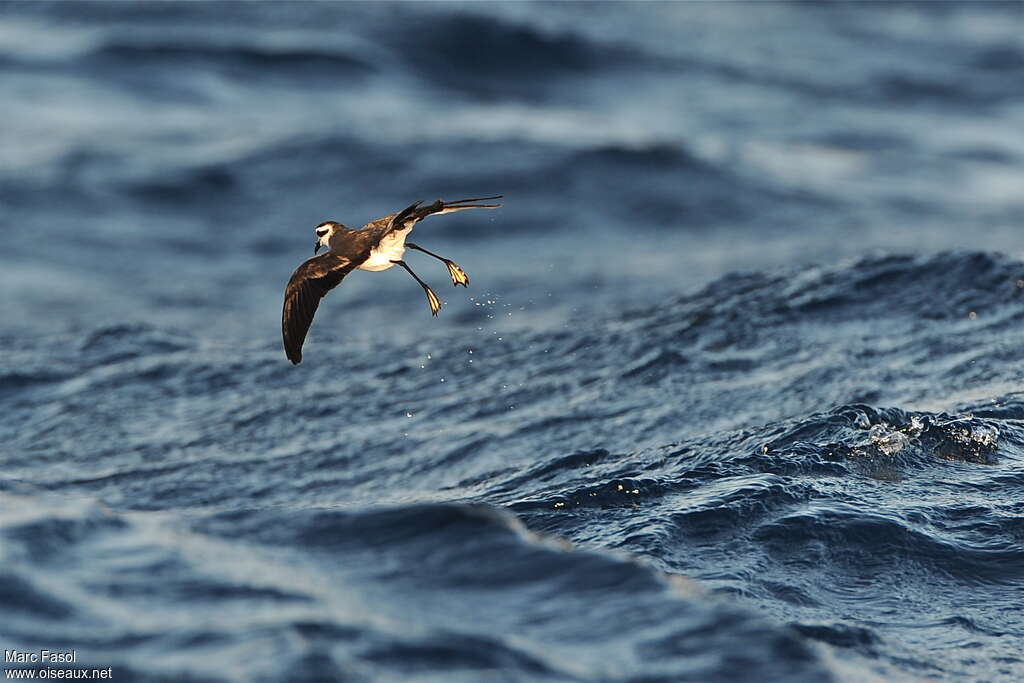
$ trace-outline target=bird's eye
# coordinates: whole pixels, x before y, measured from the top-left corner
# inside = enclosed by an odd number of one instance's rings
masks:
[[[316,229],[316,234],[321,237],[322,237],[327,234],[328,230],[326,229],[318,229],[317,231]]]

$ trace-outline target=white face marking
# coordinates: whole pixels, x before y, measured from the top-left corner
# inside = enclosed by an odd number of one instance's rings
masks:
[[[315,234],[317,238],[317,243],[322,246],[327,247],[329,246],[329,241],[334,232],[334,227],[332,226],[322,224],[315,229]]]

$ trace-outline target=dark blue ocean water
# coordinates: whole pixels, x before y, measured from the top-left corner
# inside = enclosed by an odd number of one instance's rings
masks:
[[[110,667],[118,681],[711,681],[1024,680],[1024,3],[420,4],[75,3],[0,4],[0,639],[5,650],[75,649],[78,667]],[[284,282],[311,250],[314,225],[329,218],[355,226],[420,200],[505,194],[504,209],[427,219],[414,240],[461,263],[471,287],[453,290],[441,265],[411,252],[407,259],[447,302],[435,320],[416,284],[401,270],[351,275],[322,305],[298,368],[284,359],[278,326]]]

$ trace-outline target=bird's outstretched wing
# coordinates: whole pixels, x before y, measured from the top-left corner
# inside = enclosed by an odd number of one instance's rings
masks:
[[[431,215],[439,215],[463,210],[480,208],[489,209],[501,208],[501,204],[479,204],[474,202],[478,202],[501,199],[502,195],[488,197],[465,199],[447,202],[440,200],[426,206],[421,206],[422,202],[418,201],[402,211],[391,216],[387,223],[387,232],[412,226],[424,218]]]
[[[302,346],[320,301],[328,292],[339,284],[345,276],[355,268],[357,263],[350,259],[332,252],[328,252],[305,261],[295,270],[286,287],[282,316],[282,330],[284,346],[287,356],[293,364],[299,364],[302,359]]]

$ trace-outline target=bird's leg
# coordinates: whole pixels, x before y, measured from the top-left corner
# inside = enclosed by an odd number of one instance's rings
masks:
[[[433,316],[436,316],[442,305],[440,300],[431,288],[415,274],[407,264],[401,260],[392,260],[391,262],[404,268],[423,288],[427,297]]]
[[[461,285],[465,288],[469,282],[468,276],[460,266],[451,260],[438,255],[423,248],[415,244],[406,242],[404,246],[415,250],[420,251],[441,261],[446,265],[454,285]]]

